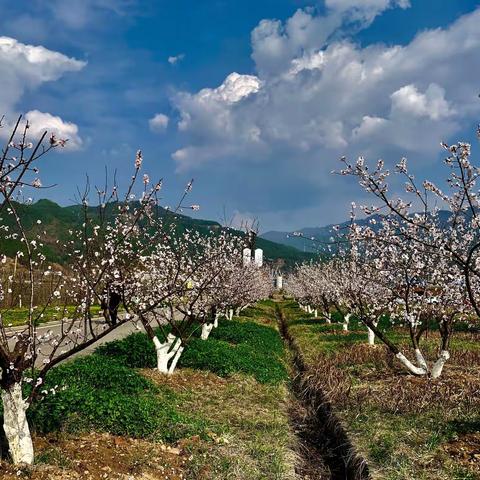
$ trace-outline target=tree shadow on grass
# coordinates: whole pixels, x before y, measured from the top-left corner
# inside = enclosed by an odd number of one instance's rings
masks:
[[[448,429],[451,434],[459,434],[461,435],[480,432],[480,416],[479,418],[468,420],[454,420],[447,423]]]

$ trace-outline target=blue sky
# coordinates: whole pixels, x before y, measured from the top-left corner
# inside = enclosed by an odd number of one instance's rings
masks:
[[[364,196],[352,182],[330,174],[340,156],[356,157],[361,154],[374,161],[380,157],[393,164],[404,154],[417,174],[439,180],[440,140],[471,139],[480,114],[480,41],[478,1],[465,0],[327,0],[323,1],[279,0],[246,1],[36,0],[11,2],[0,0],[1,13],[0,70],[3,79],[0,108],[10,119],[20,112],[26,113],[37,132],[45,127],[71,138],[69,148],[46,159],[41,168],[42,182],[59,184],[45,195],[63,204],[73,203],[76,186],[83,186],[85,175],[100,183],[105,165],[110,171],[117,170],[121,185],[129,181],[136,149],[144,151],[144,170],[153,178],[165,178],[165,204],[174,202],[191,176],[196,179],[191,201],[203,207],[195,216],[214,219],[229,218],[259,218],[262,230],[300,228],[344,220],[351,200],[362,201]]]

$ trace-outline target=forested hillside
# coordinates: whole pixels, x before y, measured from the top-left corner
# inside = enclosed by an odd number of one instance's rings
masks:
[[[67,260],[64,252],[59,246],[69,238],[69,231],[76,230],[81,226],[84,220],[84,210],[82,205],[74,205],[63,207],[50,200],[42,199],[34,203],[28,204],[16,204],[17,211],[21,215],[24,227],[32,237],[37,234],[41,235],[43,244],[42,249],[48,260],[62,264]],[[262,238],[257,238],[257,247],[264,249],[264,256],[266,260],[289,266],[313,258],[313,254],[300,252],[294,248]],[[175,219],[175,227],[179,234],[187,230],[197,231],[206,235],[218,233],[224,228],[218,222],[194,218],[181,214],[170,212],[159,206],[156,213],[162,217]],[[0,250],[12,258],[21,247],[20,241],[0,239]],[[107,216],[113,221],[115,203],[107,206]],[[90,219],[97,215],[97,206],[87,207]],[[4,223],[12,225],[14,219],[8,215],[4,215]],[[237,235],[245,235],[240,230]]]

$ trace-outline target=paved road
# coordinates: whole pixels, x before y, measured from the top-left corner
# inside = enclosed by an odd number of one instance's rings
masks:
[[[108,342],[124,338],[130,334],[139,331],[144,331],[143,327],[140,322],[137,327],[131,322],[127,322],[114,330],[96,342],[70,357],[69,359],[90,354],[99,346]],[[50,332],[55,336],[61,334],[61,322],[56,321],[46,323],[39,326],[37,328],[38,335],[44,335]],[[37,357],[36,366],[41,366],[46,358],[51,354],[53,347],[49,345],[43,345],[41,349],[41,354]],[[101,332],[101,326],[106,324],[103,317],[94,317],[94,332]],[[6,329],[9,337],[16,332],[21,332],[25,327],[20,326]],[[12,349],[16,341],[13,339],[9,341],[9,345]],[[59,351],[63,350],[60,346],[58,350]],[[79,327],[81,322],[79,320]]]

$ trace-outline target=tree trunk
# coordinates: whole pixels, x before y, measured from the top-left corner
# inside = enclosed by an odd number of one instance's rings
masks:
[[[433,366],[431,372],[431,377],[435,379],[435,378],[439,378],[442,372],[444,366],[447,361],[450,357],[450,353],[446,350],[442,350],[439,357]]]
[[[9,445],[9,451],[14,464],[33,464],[34,458],[33,444],[26,416],[27,405],[23,398],[22,393],[21,383],[15,383],[7,389],[2,389],[1,393],[4,421],[3,425],[5,434]]]
[[[368,344],[372,346],[373,345],[375,344],[375,333],[367,324],[368,336]],[[379,322],[379,321],[374,322],[373,320],[372,323],[376,328]]]
[[[426,375],[428,371],[424,368],[420,367],[418,367],[413,364],[400,352],[398,352],[395,356],[407,369],[409,372],[415,375],[419,376]]]
[[[215,315],[214,323],[213,324],[214,328],[217,328],[218,327],[218,323],[219,317],[220,316],[217,312]]]
[[[375,333],[368,327],[367,326],[368,332],[368,344],[370,345],[374,345],[375,343]]]
[[[419,348],[415,348],[415,354],[417,362],[418,365],[425,370],[428,370],[428,366],[426,361],[420,349]]]
[[[184,348],[181,343],[181,340],[172,334],[168,334],[167,339],[164,343],[161,343],[156,335],[153,339],[157,356],[157,368],[161,373],[172,374]],[[170,360],[171,362],[169,367]]]
[[[348,331],[349,327],[349,322],[352,315],[353,314],[349,313],[344,316],[344,321],[342,325],[343,329],[343,331]]]
[[[207,340],[214,326],[214,323],[204,323],[203,325],[202,323],[201,339],[203,340]]]

